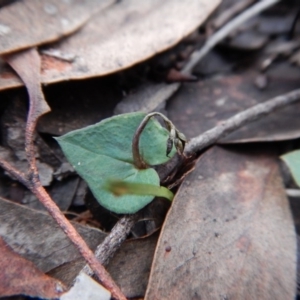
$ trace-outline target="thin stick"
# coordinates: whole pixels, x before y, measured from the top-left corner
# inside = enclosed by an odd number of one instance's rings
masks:
[[[193,138],[188,142],[184,151],[186,155],[191,155],[198,152],[207,147],[213,144],[230,133],[241,127],[247,123],[253,122],[253,121],[278,109],[293,103],[300,100],[300,89],[297,89],[286,94],[278,96],[263,103],[258,104],[237,114],[213,128],[198,136]]]
[[[24,185],[27,186],[28,182],[28,180],[25,174],[21,172],[15,168],[6,161],[4,159],[0,158],[0,167],[4,169],[5,170],[17,180]]]
[[[257,0],[243,0],[245,1],[241,1],[237,2],[224,11],[212,22],[212,26],[214,29],[218,29],[228,22],[231,19],[236,15],[241,12],[243,11],[249,6]]]
[[[254,16],[258,14],[267,8],[280,1],[278,0],[263,0],[252,6],[248,9],[229,22],[223,27],[218,31],[212,35],[201,49],[193,52],[189,61],[185,66],[182,71],[189,73],[202,58],[213,48],[234,30],[249,19]]]
[[[119,249],[120,245],[124,242],[131,229],[134,225],[138,219],[139,213],[131,215],[127,215],[120,219],[113,228],[108,236],[104,240],[97,248],[95,252],[95,255],[100,262],[104,265],[107,265],[110,259],[115,253]],[[85,265],[85,267],[81,270],[90,276],[95,275],[89,265]]]

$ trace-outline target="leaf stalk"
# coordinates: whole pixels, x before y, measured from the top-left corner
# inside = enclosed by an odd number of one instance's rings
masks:
[[[166,128],[169,132],[169,137],[167,143],[166,156],[168,156],[172,149],[173,145],[175,145],[177,152],[182,155],[184,150],[185,145],[187,140],[183,133],[179,132],[174,125],[167,117],[162,114],[158,112],[153,112],[146,115],[138,127],[134,135],[132,143],[132,147],[133,161],[136,168],[141,169],[146,169],[149,167],[142,157],[139,150],[139,143],[140,137],[142,133],[150,119],[154,116],[160,116],[163,120],[165,124]]]

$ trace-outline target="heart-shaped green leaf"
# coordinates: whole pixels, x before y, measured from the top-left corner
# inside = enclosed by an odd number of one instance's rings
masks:
[[[297,185],[300,187],[300,150],[296,150],[288,153],[282,156],[281,157],[286,164],[290,170],[293,177]]]
[[[120,180],[137,183],[148,184],[159,186],[159,177],[155,170],[151,168],[140,170],[135,167],[133,163],[132,148],[132,141],[134,133],[146,114],[137,112],[133,113],[125,114],[106,119],[94,125],[82,129],[76,130],[58,138],[57,140],[70,163],[71,163],[80,176],[87,182],[92,192],[101,205],[111,211],[118,213],[133,213],[139,210],[152,201],[154,197],[150,196],[130,195],[116,196],[106,190],[105,183],[109,180]],[[166,156],[166,144],[169,135],[167,130],[162,127],[156,120],[151,119],[144,130],[141,136],[139,146],[140,152],[145,162],[150,165],[155,165],[167,162],[170,158]],[[169,156],[171,157],[176,153],[174,148]]]

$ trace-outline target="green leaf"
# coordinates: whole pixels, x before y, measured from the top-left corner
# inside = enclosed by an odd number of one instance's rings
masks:
[[[139,210],[152,201],[154,197],[150,195],[126,195],[118,197],[107,191],[104,185],[107,180],[121,180],[125,181],[159,186],[159,179],[158,175],[154,169],[150,168],[142,170],[138,170],[133,164],[132,150],[131,146],[134,133],[146,114],[138,112],[134,113],[125,114],[106,119],[94,125],[82,129],[76,130],[58,138],[57,140],[67,158],[81,177],[87,182],[93,194],[100,204],[109,210],[118,213],[133,213]],[[140,143],[140,153],[142,154],[144,161],[150,165],[155,165],[167,162],[170,158],[166,156],[166,143],[169,135],[167,130],[162,127],[156,120],[151,119],[147,125],[141,136]],[[172,157],[176,152],[174,148],[169,156]]]
[[[286,164],[290,170],[293,177],[297,185],[300,187],[300,150],[296,150],[288,153],[282,156],[281,157]]]

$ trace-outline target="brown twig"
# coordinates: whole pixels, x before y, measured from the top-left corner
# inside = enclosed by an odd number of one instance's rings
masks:
[[[253,122],[253,121],[278,109],[291,104],[300,100],[300,89],[297,89],[286,94],[278,96],[267,101],[256,105],[241,112],[237,114],[213,128],[198,136],[191,139],[187,145],[185,151],[185,155],[190,155],[194,153],[197,153],[203,149],[213,144],[230,133],[241,127],[247,123]]]
[[[27,186],[28,181],[25,174],[21,172],[15,168],[7,162],[4,159],[0,158],[0,167],[7,171],[10,175],[11,175],[18,181],[24,185]]]
[[[236,15],[241,12],[243,11],[249,6],[257,0],[243,0],[245,1],[240,1],[235,3],[235,4],[229,6],[229,8],[225,10],[217,17],[212,22],[212,26],[214,29],[218,29],[220,28]]]
[[[29,189],[39,200],[73,243],[87,262],[105,288],[107,288],[115,299],[126,300],[126,298],[105,269],[97,259],[89,248],[86,243],[71,224],[45,190],[40,181],[35,157],[34,138],[36,125],[39,117],[49,110],[42,93],[39,80],[40,62],[37,52],[33,48],[5,58],[16,71],[24,82],[28,90],[30,103],[26,126],[25,139],[25,149],[29,167],[28,174],[23,174],[4,161],[0,159],[0,166],[15,177]],[[33,71],[31,70],[32,66],[26,66],[27,60],[33,61],[33,66],[38,68]]]
[[[134,214],[125,216],[119,220],[110,233],[104,240],[96,249],[95,254],[97,258],[102,264],[106,266],[110,259],[119,248],[120,246],[125,240],[131,229],[134,225],[138,219],[139,213]],[[81,270],[92,277],[94,273],[90,267],[87,265]]]
[[[188,73],[194,68],[205,55],[221,41],[226,37],[234,30],[249,19],[258,14],[264,10],[280,1],[278,0],[262,0],[255,4],[239,15],[229,22],[223,27],[211,36],[207,41],[203,47],[199,50],[194,51],[190,58],[189,62],[186,64],[182,71]]]

